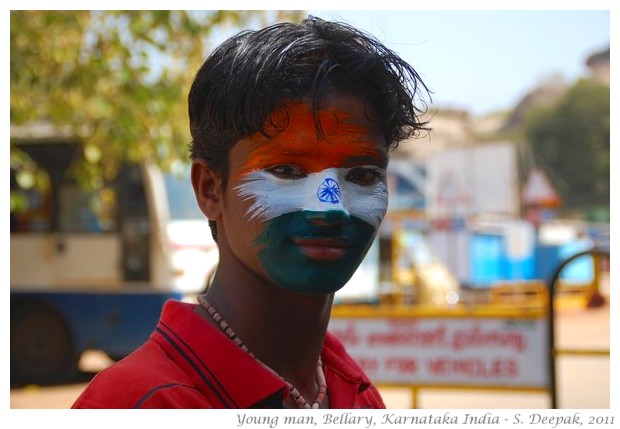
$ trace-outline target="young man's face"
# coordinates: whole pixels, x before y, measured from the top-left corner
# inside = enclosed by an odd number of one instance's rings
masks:
[[[223,220],[229,245],[236,257],[249,268],[284,288],[296,292],[312,294],[329,294],[339,289],[350,279],[370,247],[387,208],[388,199],[385,175],[387,156],[383,135],[377,125],[368,119],[372,113],[360,98],[340,95],[331,97],[329,103],[319,113],[324,136],[318,139],[310,105],[305,103],[290,104],[288,125],[283,132],[270,132],[270,140],[258,133],[238,142],[230,152],[230,178],[224,198]]]

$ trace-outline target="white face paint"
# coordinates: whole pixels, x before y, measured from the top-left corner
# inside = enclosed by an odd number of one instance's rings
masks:
[[[259,170],[251,172],[244,176],[242,183],[234,188],[240,198],[254,201],[246,214],[249,220],[257,218],[266,221],[287,213],[299,211],[318,211],[341,210],[378,228],[386,212],[388,203],[388,192],[384,179],[386,170],[375,166],[362,167],[376,172],[378,177],[372,184],[364,185],[354,183],[347,178],[350,172],[356,168],[329,168],[294,180],[279,178],[267,171]]]

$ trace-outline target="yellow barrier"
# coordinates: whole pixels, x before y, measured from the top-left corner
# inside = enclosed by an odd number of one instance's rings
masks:
[[[528,282],[528,283],[499,285],[486,295],[486,303],[462,303],[450,306],[406,305],[402,302],[394,304],[351,304],[334,306],[332,313],[334,331],[378,387],[408,389],[411,394],[413,409],[419,406],[418,394],[422,390],[478,390],[547,393],[554,399],[555,370],[545,364],[546,360],[563,355],[594,356],[609,357],[609,350],[593,349],[556,349],[549,331],[549,297],[544,282]],[[481,342],[480,350],[473,340],[466,350],[454,346],[454,338],[459,335],[475,335],[479,338],[521,336],[526,348],[520,351],[516,348],[511,352],[508,341],[495,343],[501,351],[485,348],[489,343]],[[469,365],[468,371],[483,375],[479,377],[461,378],[459,371]],[[429,372],[435,361],[444,368],[434,374]],[[589,289],[584,287],[582,296],[587,296]],[[389,373],[395,366],[400,369]]]

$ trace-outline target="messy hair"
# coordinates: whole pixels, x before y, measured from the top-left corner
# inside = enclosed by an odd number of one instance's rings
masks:
[[[206,60],[197,73],[188,96],[188,107],[191,136],[190,153],[192,159],[204,159],[209,167],[220,175],[224,187],[228,178],[228,154],[233,145],[241,139],[258,132],[268,136],[266,129],[272,130],[282,126],[282,122],[275,124],[270,115],[288,102],[309,100],[315,117],[317,136],[321,138],[322,132],[317,114],[323,100],[328,94],[337,91],[363,98],[374,109],[376,121],[385,138],[386,149],[393,149],[401,141],[427,129],[428,123],[419,119],[427,107],[422,95],[430,96],[428,89],[414,68],[373,37],[347,24],[327,21],[314,17],[309,17],[300,23],[279,23],[257,31],[244,31],[223,42]]]
[[[366,99],[378,114],[377,120],[384,134],[387,148],[392,150],[399,142],[427,129],[427,123],[420,120],[419,115],[424,112],[426,105],[419,93],[421,87],[427,96],[428,90],[417,72],[396,54],[374,38],[346,24],[325,21],[315,17],[310,17],[299,24],[281,23],[256,31],[244,31],[224,42],[207,59],[197,73],[189,94],[189,117],[192,140],[190,151],[192,159],[199,158],[206,160],[210,168],[226,176],[227,155],[231,147],[239,140],[256,132],[266,134],[265,127],[272,113],[286,101],[310,99],[315,112],[328,92],[337,90]],[[414,104],[421,100],[421,108]],[[317,122],[317,133],[322,133]]]

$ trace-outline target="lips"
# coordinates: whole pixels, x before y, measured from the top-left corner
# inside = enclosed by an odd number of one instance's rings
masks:
[[[348,240],[340,238],[301,238],[293,240],[294,244],[307,256],[312,259],[322,261],[338,261],[345,257],[351,244]]]
[[[256,237],[252,244],[257,250],[257,257],[264,270],[276,284],[292,292],[317,295],[333,293],[341,288],[352,276],[364,257],[376,233],[374,226],[352,215],[346,226],[318,227],[309,224],[306,213],[298,211],[281,215],[263,224],[264,228]]]

